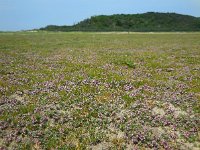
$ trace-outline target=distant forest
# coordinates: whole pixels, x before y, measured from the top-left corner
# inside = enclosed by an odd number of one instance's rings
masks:
[[[101,32],[110,31],[128,31],[141,32],[162,31],[200,31],[200,18],[195,17],[187,15],[183,15],[174,13],[163,13],[147,12],[149,13],[139,14],[119,14],[107,16],[107,15],[94,16],[90,17],[92,18],[86,19],[72,26],[63,26],[49,25],[43,28],[40,28],[40,30],[51,31],[66,31],[64,32],[73,31],[103,31]]]

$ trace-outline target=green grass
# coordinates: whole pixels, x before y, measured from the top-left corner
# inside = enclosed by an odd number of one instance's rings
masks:
[[[125,149],[129,146],[133,148],[135,146],[140,149],[156,147],[159,149],[166,148],[166,144],[173,149],[180,149],[181,146],[180,140],[190,144],[186,145],[182,145],[186,150],[188,145],[192,149],[199,146],[199,128],[200,90],[199,85],[200,61],[200,33],[196,32],[192,33],[108,33],[91,33],[73,32],[67,33],[57,32],[39,32],[35,33],[23,32],[15,33],[0,33],[0,142],[0,148],[21,149],[87,149],[101,147],[108,149]],[[163,141],[158,139],[158,134],[153,131],[158,128],[161,128],[158,132],[164,131],[162,135]]]

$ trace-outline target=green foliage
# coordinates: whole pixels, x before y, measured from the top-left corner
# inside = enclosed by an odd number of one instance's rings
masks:
[[[130,60],[126,59],[123,59],[119,60],[121,59],[116,59],[115,61],[114,59],[114,64],[118,65],[122,65],[126,66],[130,68],[135,68],[135,64]]]
[[[130,106],[131,103],[135,102],[135,98],[133,97],[128,96],[130,95],[125,95],[122,97],[125,102],[126,102],[126,106]]]
[[[44,28],[41,28],[41,30],[52,31],[134,31],[138,32],[140,31],[144,32],[151,31],[200,31],[200,19],[192,16],[184,15],[173,13],[160,13],[148,12],[150,13],[138,14],[118,14],[109,16],[103,15],[98,16],[94,16],[88,19],[86,19],[72,26],[57,26],[51,25]]]

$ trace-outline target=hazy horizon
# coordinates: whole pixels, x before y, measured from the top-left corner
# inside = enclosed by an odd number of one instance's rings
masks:
[[[92,16],[99,15],[125,14],[139,14],[149,12],[162,12],[164,13],[169,12],[200,17],[200,0],[189,0],[191,1],[183,0],[169,0],[166,2],[162,2],[159,0],[143,0],[139,1],[133,0],[120,0],[116,3],[115,0],[98,0],[94,1],[88,0],[73,0],[75,1],[67,0],[54,0],[50,1],[46,0],[21,0],[20,2],[16,0],[11,0],[3,1],[5,0],[0,0],[0,31],[14,31],[25,30],[44,27],[48,25],[72,25]]]

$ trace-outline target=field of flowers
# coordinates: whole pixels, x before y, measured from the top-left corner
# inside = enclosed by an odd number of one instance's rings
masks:
[[[15,149],[73,149],[106,149],[164,149],[168,150],[173,149],[181,149],[185,150],[194,149],[198,150],[200,147],[200,33],[83,33],[41,32],[36,33],[20,32],[16,33],[0,33],[0,150]]]

